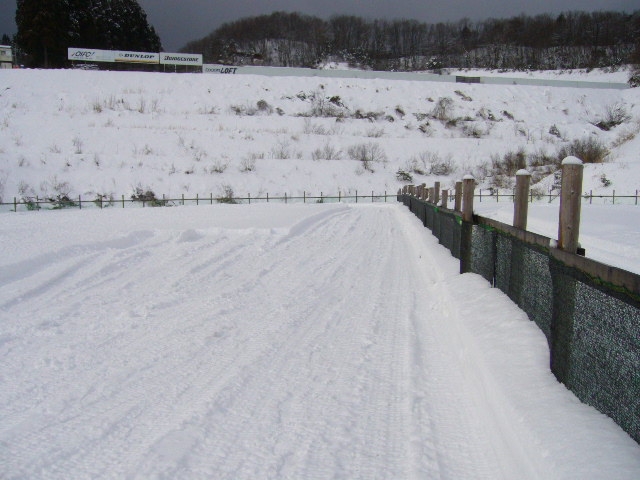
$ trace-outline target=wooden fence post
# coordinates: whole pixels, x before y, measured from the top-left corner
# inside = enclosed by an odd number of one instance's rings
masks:
[[[521,169],[516,174],[516,185],[514,201],[514,216],[513,225],[514,227],[522,230],[526,230],[528,213],[528,200],[531,175],[527,170]]]
[[[474,197],[475,181],[474,177],[470,175],[466,175],[463,179],[463,208],[462,212],[463,216],[463,220],[467,222],[472,222],[473,218],[473,201]]]
[[[526,279],[523,275],[525,267],[525,249],[515,242],[511,247],[511,252],[509,266],[509,286],[506,293],[519,305],[523,305],[523,292],[526,291]],[[516,174],[516,185],[514,193],[514,215],[513,226],[518,229],[522,230],[526,230],[527,222],[530,185],[531,174],[526,169],[521,169]]]
[[[472,256],[473,220],[473,203],[475,184],[475,180],[472,175],[467,175],[463,178],[462,187],[462,195],[463,199],[462,206],[462,217],[463,221],[461,227],[460,254],[460,273],[466,273],[472,271]]]
[[[446,189],[442,191],[442,203],[441,207],[446,209],[448,206],[448,195],[449,191]]]
[[[440,199],[440,182],[438,181],[437,180],[434,184],[434,195],[433,202],[436,206],[437,205]]]
[[[583,175],[583,164],[581,160],[573,156],[569,156],[562,161],[562,183],[560,197],[559,230],[558,233],[558,248],[571,253],[576,253],[578,248],[579,233],[581,206],[581,194]]]
[[[462,197],[462,181],[456,181],[455,186],[455,193],[454,210],[458,212],[461,212]]]

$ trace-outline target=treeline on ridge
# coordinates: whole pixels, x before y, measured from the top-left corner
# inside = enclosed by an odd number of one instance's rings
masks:
[[[316,67],[326,61],[347,62],[353,66],[378,70],[410,71],[415,70],[436,70],[443,67],[459,68],[519,69],[524,70],[616,67],[623,64],[640,62],[640,10],[630,14],[619,12],[566,12],[554,17],[548,14],[477,21],[463,19],[457,22],[428,24],[412,20],[366,20],[360,17],[341,15],[326,20],[304,14],[279,12],[247,18],[224,24],[204,38],[190,42],[180,51],[204,54],[205,63],[242,64],[299,67]]]

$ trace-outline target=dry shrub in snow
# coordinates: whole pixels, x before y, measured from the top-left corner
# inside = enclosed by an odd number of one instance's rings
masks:
[[[586,163],[603,163],[609,154],[609,150],[596,138],[591,136],[580,139],[576,139],[569,145],[561,148],[558,153],[558,162],[569,156],[574,156]]]
[[[216,160],[212,162],[212,164],[207,168],[208,173],[212,174],[214,173],[218,173],[220,174],[225,172],[228,166],[229,165],[221,160]]]
[[[321,90],[316,90],[307,96],[301,97],[301,94],[298,94],[298,98],[310,99],[311,103],[311,109],[308,115],[314,117],[333,117],[340,118],[344,116],[346,108],[342,102],[339,96],[326,97]]]
[[[273,107],[270,105],[264,100],[259,100],[256,105],[259,112],[266,114],[272,114],[273,112]]]
[[[233,204],[237,203],[234,192],[231,186],[227,184],[225,184],[220,187],[220,193],[217,199],[218,204],[219,203]]]
[[[605,114],[603,119],[593,124],[602,130],[607,131],[621,124],[630,120],[631,116],[627,112],[626,108],[621,104],[617,103],[613,105],[608,105],[605,109]]]
[[[496,155],[492,155],[492,171],[493,175],[514,176],[518,170],[526,168],[527,164],[527,154],[523,148],[520,148],[516,151],[509,151],[504,154],[502,158],[501,158]]]
[[[351,146],[348,150],[348,154],[351,159],[354,160],[360,161],[365,171],[373,172],[372,163],[386,162],[387,158],[386,154],[379,144],[375,143],[365,143]]]
[[[366,136],[372,138],[379,138],[384,136],[385,132],[384,128],[378,128],[375,127],[368,129],[366,133]]]
[[[312,122],[309,118],[305,118],[304,121],[303,133],[306,134],[323,135],[327,135],[328,133],[327,129],[323,125]]]
[[[343,154],[341,149],[337,148],[327,142],[322,148],[315,149],[312,153],[312,160],[341,160]]]
[[[451,154],[443,157],[437,152],[426,151],[420,153],[416,156],[412,156],[407,163],[406,169],[416,174],[421,175],[447,176],[453,174],[457,169],[455,164],[452,159]]]
[[[438,99],[431,113],[432,117],[445,122],[450,120],[453,108],[453,100],[449,97],[442,97]]]
[[[242,159],[239,168],[240,172],[246,173],[254,171],[256,167],[256,161],[254,157],[250,156],[249,156]]]

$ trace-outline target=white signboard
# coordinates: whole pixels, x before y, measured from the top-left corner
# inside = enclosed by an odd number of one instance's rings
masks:
[[[203,58],[202,54],[177,53],[173,53],[162,52],[160,55],[160,64],[177,65],[186,65],[203,66]]]
[[[12,46],[0,45],[0,62],[3,62],[10,63],[13,61],[12,54]]]
[[[240,67],[229,66],[216,64],[203,64],[203,73],[229,74],[236,74]]]
[[[155,64],[159,63],[159,53],[142,52],[122,51],[114,51],[114,61],[120,63],[132,63]]]
[[[114,52],[106,50],[89,49],[75,48],[68,48],[68,59],[75,61],[102,62],[114,62]]]

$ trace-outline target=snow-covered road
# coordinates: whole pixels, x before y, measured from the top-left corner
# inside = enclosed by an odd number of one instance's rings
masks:
[[[548,354],[543,334],[507,298],[474,274],[458,275],[458,265],[409,211],[398,205],[255,205],[6,214],[0,223],[0,478],[198,478],[243,479],[270,478],[418,479],[639,478],[640,448],[610,420],[580,403],[548,372]]]

